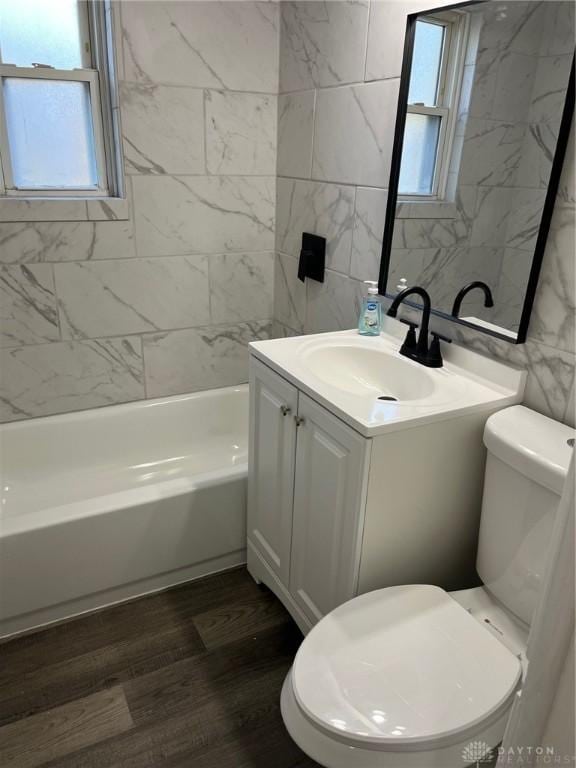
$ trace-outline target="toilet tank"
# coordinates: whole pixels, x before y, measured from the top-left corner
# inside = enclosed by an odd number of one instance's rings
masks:
[[[484,442],[488,451],[485,477],[477,563],[477,570],[487,589],[510,611],[528,625],[531,621],[544,575],[548,546],[573,447],[567,443],[574,437],[574,430],[523,406],[514,406],[495,413],[488,419],[484,433]]]

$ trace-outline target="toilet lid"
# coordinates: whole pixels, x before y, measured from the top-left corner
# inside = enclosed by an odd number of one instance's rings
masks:
[[[379,590],[357,597],[339,607],[322,619],[304,640],[294,661],[292,679],[295,697],[303,712],[321,727],[345,739],[370,743],[376,748],[410,749],[424,742],[451,742],[464,731],[485,720],[511,702],[521,677],[520,660],[442,589],[427,585],[408,585]]]

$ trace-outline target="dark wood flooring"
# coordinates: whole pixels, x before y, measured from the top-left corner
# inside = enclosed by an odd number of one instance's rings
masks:
[[[196,768],[313,768],[317,764],[306,757],[291,740],[283,726],[279,706],[281,686],[302,637],[282,605],[265,588],[257,587],[243,568],[209,577],[184,586],[118,606],[0,645],[0,765],[4,768]]]

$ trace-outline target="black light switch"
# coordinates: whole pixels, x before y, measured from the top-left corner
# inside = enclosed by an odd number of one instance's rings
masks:
[[[298,271],[298,277],[303,283],[306,277],[324,283],[326,238],[317,235],[306,233],[302,233],[302,245],[299,262]]]

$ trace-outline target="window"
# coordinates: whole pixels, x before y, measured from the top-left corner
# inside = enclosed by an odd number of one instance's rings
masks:
[[[41,197],[52,196],[86,197],[120,194],[115,117],[112,98],[113,73],[109,45],[109,10],[104,3],[85,0],[0,0],[0,194],[7,196]]]
[[[399,194],[406,197],[442,199],[445,191],[450,157],[450,150],[456,122],[456,108],[463,71],[464,29],[464,17],[448,13],[435,16],[427,16],[416,21],[411,70],[399,185]]]

